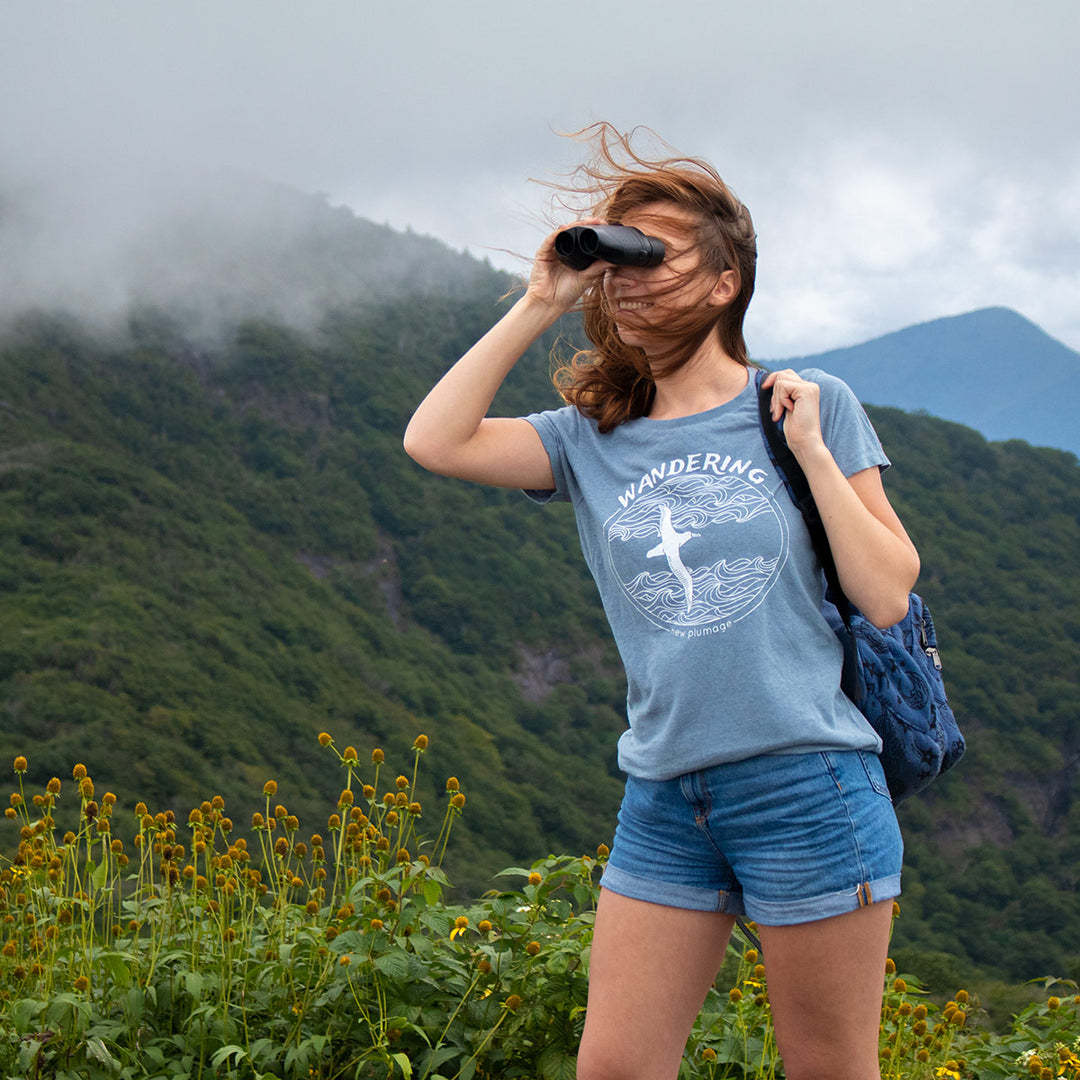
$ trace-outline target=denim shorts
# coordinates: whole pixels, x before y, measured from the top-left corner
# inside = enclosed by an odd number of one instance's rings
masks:
[[[841,914],[899,895],[903,843],[879,759],[871,752],[844,750],[758,757],[715,766],[661,782],[629,777],[602,886],[629,897],[663,905],[741,915],[765,925],[798,924]]]

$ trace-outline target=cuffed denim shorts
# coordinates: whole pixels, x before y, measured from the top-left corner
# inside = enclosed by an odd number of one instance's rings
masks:
[[[899,895],[903,844],[879,758],[874,753],[844,750],[758,757],[719,765],[661,782],[629,777],[602,886],[627,897],[670,906],[740,915],[765,925],[790,925],[834,916]]]

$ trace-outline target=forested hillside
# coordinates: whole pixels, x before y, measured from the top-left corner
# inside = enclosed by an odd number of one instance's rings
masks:
[[[339,309],[311,336],[265,322],[242,323],[224,348],[193,347],[170,319],[148,311],[132,319],[130,339],[109,345],[59,317],[28,316],[12,331],[0,357],[0,756],[27,755],[33,784],[85,762],[102,790],[180,813],[219,792],[238,823],[258,808],[267,777],[306,829],[321,829],[338,791],[316,743],[322,729],[365,754],[378,745],[399,760],[421,731],[431,738],[429,778],[457,774],[468,797],[451,874],[463,892],[484,889],[493,871],[552,852],[582,853],[610,839],[621,786],[614,760],[625,688],[567,506],[538,509],[518,495],[428,477],[403,455],[399,441],[408,413],[431,382],[498,315],[497,289],[471,299],[427,295]],[[969,429],[923,416],[873,410],[893,466],[886,483],[924,558],[922,590],[936,613],[950,693],[971,748],[959,770],[901,809],[908,839],[906,890],[894,948],[914,971],[976,965],[1003,978],[1080,974],[1080,688],[1080,465],[1068,454],[1015,443],[991,444]],[[520,365],[498,401],[503,412],[517,413],[552,403],[547,340]],[[419,794],[440,819],[441,784]]]

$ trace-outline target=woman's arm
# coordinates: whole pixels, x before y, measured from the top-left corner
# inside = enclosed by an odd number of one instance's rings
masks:
[[[818,386],[789,370],[770,374],[762,383],[773,388],[773,419],[786,412],[784,429],[787,442],[807,477],[827,534],[843,591],[873,624],[884,629],[903,618],[908,608],[908,595],[918,576],[920,565],[918,554],[886,496],[878,467],[871,467],[846,478],[821,437]]]
[[[599,278],[607,264],[597,262],[584,271],[574,271],[562,264],[554,253],[554,234],[550,235],[538,251],[527,290],[506,315],[463,356],[434,387],[414,413],[404,436],[405,451],[423,467],[440,474],[497,486],[549,490],[554,483],[549,457],[536,430],[524,419],[491,418],[486,415],[497,390],[526,349],[576,303],[587,287]]]

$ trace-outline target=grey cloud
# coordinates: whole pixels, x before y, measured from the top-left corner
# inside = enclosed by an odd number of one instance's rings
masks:
[[[1080,345],[1080,317],[1063,298],[1080,258],[1080,146],[1073,113],[1080,79],[1073,52],[1080,35],[1080,6],[1073,0],[913,0],[901,6],[839,0],[826,5],[790,0],[593,4],[554,0],[541,9],[486,0],[407,7],[327,0],[301,5],[279,0],[153,5],[133,0],[83,3],[0,5],[0,93],[19,106],[0,113],[0,185],[33,194],[43,230],[82,254],[52,280],[72,290],[91,250],[113,265],[123,264],[132,229],[143,228],[178,192],[161,179],[195,171],[246,173],[328,196],[365,216],[430,233],[514,267],[497,249],[532,250],[542,234],[543,193],[525,182],[569,167],[576,150],[552,134],[604,117],[624,128],[647,123],[682,150],[711,158],[753,207],[767,257],[754,316],[765,352],[797,337],[806,351],[970,306],[1013,305],[1074,346]],[[883,176],[882,219],[875,231],[874,275],[866,276],[864,210],[836,198],[853,174]],[[906,188],[917,190],[940,237],[922,263],[885,195]],[[833,248],[817,275],[807,236]],[[114,197],[90,195],[88,177]]]

